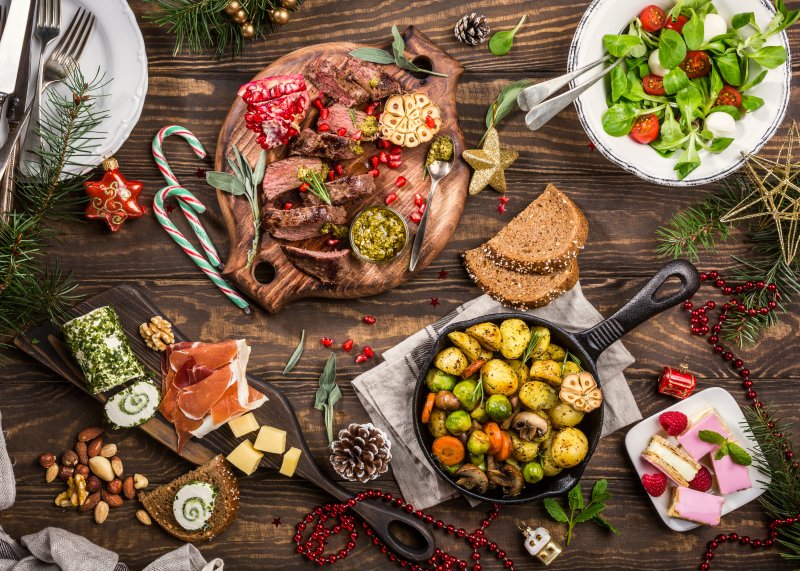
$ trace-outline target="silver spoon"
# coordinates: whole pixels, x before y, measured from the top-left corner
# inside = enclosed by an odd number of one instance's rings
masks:
[[[439,182],[450,173],[453,165],[453,161],[436,161],[428,166],[428,172],[431,177],[431,188],[428,199],[426,208],[420,221],[418,229],[413,243],[409,266],[409,271],[414,271],[417,265],[425,235],[428,218],[431,211],[434,197]]]

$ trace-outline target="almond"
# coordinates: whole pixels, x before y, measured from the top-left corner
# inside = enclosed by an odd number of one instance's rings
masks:
[[[144,510],[141,509],[136,512],[136,516],[137,520],[143,524],[148,526],[152,524],[152,520],[149,514]]]
[[[109,460],[101,456],[96,456],[89,459],[89,468],[94,474],[103,480],[109,482],[114,479],[114,472],[111,464]]]
[[[98,504],[101,500],[101,495],[98,491],[90,494],[86,499],[82,505],[78,508],[80,512],[85,512],[92,511]]]
[[[101,497],[104,502],[108,504],[109,507],[114,508],[122,506],[124,502],[123,498],[117,494],[110,493],[106,490],[101,490]]]
[[[87,447],[87,451],[89,458],[94,457],[100,455],[101,450],[103,446],[103,441],[102,437],[97,437],[90,442]]]
[[[144,489],[148,487],[149,483],[148,479],[144,475],[138,474],[134,474],[134,486],[136,490]]]
[[[134,477],[129,476],[123,481],[122,490],[123,495],[126,499],[131,500],[135,498],[136,491],[134,484]]]
[[[87,444],[83,442],[77,441],[74,447],[74,450],[78,457],[79,463],[84,464],[88,464],[88,455]]]
[[[109,512],[109,505],[103,501],[99,501],[96,505],[94,511],[94,518],[96,523],[101,524],[105,522],[108,516]]]
[[[100,450],[98,454],[109,459],[116,456],[118,450],[116,444],[111,443],[104,445]]]
[[[86,443],[95,439],[103,433],[103,429],[100,427],[90,427],[85,429],[78,433],[77,439],[78,441]]]
[[[122,460],[117,456],[113,456],[110,461],[113,472],[117,477],[121,477],[123,473],[123,465]]]
[[[53,482],[58,475],[61,468],[56,464],[52,464],[47,470],[45,478],[47,483]]]

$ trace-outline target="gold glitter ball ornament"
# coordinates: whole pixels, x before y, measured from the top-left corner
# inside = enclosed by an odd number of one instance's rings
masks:
[[[256,36],[256,31],[254,26],[251,22],[247,22],[242,25],[242,36],[246,39],[252,39]]]
[[[512,149],[501,149],[499,135],[496,129],[492,127],[487,131],[482,149],[467,150],[462,153],[462,157],[474,170],[469,189],[469,195],[476,195],[488,186],[490,186],[500,193],[505,193],[507,189],[505,170],[518,158],[519,153]]]
[[[282,0],[281,3],[283,7],[290,10],[294,10],[297,6],[297,0]]]

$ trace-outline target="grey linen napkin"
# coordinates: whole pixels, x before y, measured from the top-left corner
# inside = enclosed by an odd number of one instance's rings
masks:
[[[438,321],[419,331],[383,354],[384,362],[354,379],[352,384],[358,397],[375,425],[389,434],[392,441],[393,471],[404,498],[419,509],[424,509],[458,496],[457,492],[448,484],[440,479],[429,464],[416,440],[410,411],[416,380],[427,355],[439,332],[447,325],[492,313],[512,311],[485,295],[466,303]],[[597,367],[603,383],[605,414],[602,432],[603,436],[642,418],[623,373],[635,360],[619,340],[605,351],[598,360]],[[525,312],[547,320],[570,331],[580,331],[591,327],[604,319],[584,296],[579,283],[569,291],[545,307]]]
[[[48,527],[36,533],[22,537],[19,544],[0,528],[0,571],[128,571],[128,566],[119,562],[117,554],[94,544],[85,538],[58,528]],[[223,569],[223,562],[219,558],[207,563],[196,547],[187,544],[166,554],[147,566],[143,571],[219,571]],[[16,491],[15,480],[11,461],[9,457],[1,424],[2,418],[0,414],[0,511],[14,504]]]

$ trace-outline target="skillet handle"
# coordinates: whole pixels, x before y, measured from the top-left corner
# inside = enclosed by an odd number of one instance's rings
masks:
[[[609,346],[639,325],[657,314],[682,302],[691,297],[700,286],[699,274],[695,266],[686,260],[674,260],[664,265],[626,304],[610,317],[586,331],[576,334],[578,342],[585,347],[591,358],[595,361]],[[655,294],[665,282],[674,277],[679,278],[681,283],[680,291],[661,299],[655,299]]]
[[[424,561],[433,556],[436,545],[436,541],[430,529],[419,519],[397,507],[392,507],[380,500],[369,499],[357,503],[353,510],[371,526],[389,548],[396,554],[405,559],[412,561]],[[405,535],[415,535],[417,546],[410,545],[395,535],[393,527],[404,528]]]

